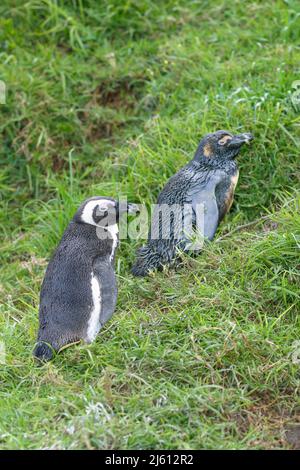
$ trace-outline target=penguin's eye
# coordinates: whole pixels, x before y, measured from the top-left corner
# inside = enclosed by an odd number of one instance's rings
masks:
[[[102,219],[103,217],[107,217],[108,215],[108,208],[105,206],[101,206],[99,205],[95,207],[94,212],[94,216]]]
[[[223,146],[224,145],[233,139],[232,138],[232,137],[228,135],[226,135],[222,137],[218,142],[218,144]]]

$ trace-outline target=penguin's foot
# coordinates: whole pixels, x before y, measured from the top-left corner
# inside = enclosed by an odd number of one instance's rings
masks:
[[[149,274],[149,270],[148,270],[145,265],[144,267],[141,263],[137,262],[132,266],[131,270],[132,274],[137,277],[144,277],[148,275]]]
[[[47,362],[51,360],[53,358],[55,351],[52,346],[48,343],[41,341],[39,341],[36,345],[34,349],[33,354],[34,358],[41,362]]]
[[[162,271],[164,265],[169,265],[173,262],[172,257],[167,251],[163,254],[156,252],[152,251],[152,249],[146,245],[138,250],[137,255],[136,261],[131,270],[132,274],[135,276],[142,277],[147,276],[152,273],[156,271]]]

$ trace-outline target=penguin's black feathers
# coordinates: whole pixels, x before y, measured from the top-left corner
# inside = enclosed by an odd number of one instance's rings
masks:
[[[117,202],[110,198],[98,198],[90,198],[82,204],[65,231],[59,244],[53,256],[48,265],[42,285],[40,296],[38,341],[33,353],[35,357],[41,360],[50,360],[53,356],[53,350],[58,351],[66,345],[80,341],[91,342],[105,322],[109,320],[114,311],[117,298],[117,287],[114,269],[114,260],[118,237],[116,229],[112,231],[119,216]],[[100,202],[99,214],[94,212]],[[128,205],[127,209],[133,212],[132,205]],[[108,210],[110,219],[105,214]]]
[[[163,205],[174,206],[182,206],[186,205],[192,207],[192,225],[195,226],[195,212],[197,204],[203,204],[205,208],[204,219],[204,237],[212,241],[219,224],[230,208],[232,202],[234,189],[238,178],[238,167],[235,159],[243,143],[252,140],[251,134],[233,135],[227,131],[219,131],[209,134],[201,140],[193,159],[173,176],[169,180],[159,195],[152,219],[147,244],[138,250],[135,263],[132,268],[132,273],[136,276],[146,276],[152,270],[161,269],[165,265],[171,265],[175,263],[178,251],[186,251],[190,241],[189,234],[182,234],[178,239],[174,234],[174,227],[183,221],[177,220],[175,215],[171,221],[173,225],[169,231],[170,236],[166,238],[161,236],[163,229],[161,220],[157,215]],[[153,238],[153,233],[159,233],[158,238]]]

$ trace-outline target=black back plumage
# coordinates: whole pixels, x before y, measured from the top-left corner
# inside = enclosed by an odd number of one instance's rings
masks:
[[[170,236],[166,238],[162,237],[162,220],[156,216],[162,205],[193,205],[194,199],[198,197],[206,203],[209,196],[205,190],[211,186],[215,186],[213,198],[215,198],[217,215],[211,209],[206,217],[209,226],[208,238],[212,240],[217,224],[221,221],[229,207],[227,200],[230,195],[233,180],[238,177],[238,167],[234,158],[237,154],[241,144],[231,148],[226,147],[226,140],[224,147],[219,149],[217,145],[218,139],[228,136],[232,141],[238,137],[243,142],[242,136],[233,136],[226,131],[220,131],[207,135],[200,143],[193,159],[173,176],[168,181],[158,197],[156,215],[154,210],[148,237],[147,244],[138,250],[136,260],[131,272],[137,276],[146,276],[151,270],[160,269],[165,265],[175,262],[178,250],[184,250],[187,245],[187,237],[175,238],[173,229],[176,223],[182,223],[182,215],[177,222],[172,214],[170,220]],[[243,134],[246,140],[253,138],[248,134]],[[207,218],[217,218],[214,224]],[[153,233],[159,234],[158,238],[153,238]],[[158,226],[153,228],[154,224]]]
[[[133,214],[139,211],[137,205],[104,197],[92,197],[81,204],[64,233],[60,242],[47,268],[41,290],[40,297],[38,341],[32,355],[44,362],[52,358],[54,351],[58,351],[69,344],[82,340],[89,343],[93,341],[101,328],[111,317],[115,309],[117,297],[117,286],[114,268],[115,252],[118,242],[118,232],[117,223],[121,215],[127,212]]]
[[[66,229],[59,244],[48,265],[42,285],[40,295],[38,342],[32,355],[41,360],[48,360],[52,358],[54,352],[72,343],[82,340],[91,342],[101,327],[110,317],[114,311],[117,295],[115,275],[113,267],[114,259],[114,250],[116,246],[117,232],[114,228],[120,211],[118,202],[110,198],[96,197],[87,200],[81,205]]]
[[[90,281],[93,265],[98,258],[109,257],[112,250],[112,239],[108,238],[101,240],[96,236],[96,227],[88,224],[82,224],[72,221],[65,231],[60,243],[50,261],[47,268],[41,289],[40,298],[39,319],[40,323],[37,346],[34,351],[34,356],[44,359],[51,359],[54,350],[58,350],[66,344],[76,342],[83,338],[93,301],[91,290],[87,285]]]

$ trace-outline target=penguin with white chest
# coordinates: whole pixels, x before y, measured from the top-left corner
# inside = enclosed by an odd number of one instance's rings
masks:
[[[111,317],[115,309],[117,297],[117,286],[114,268],[115,255],[118,244],[118,222],[121,215],[127,212],[131,214],[138,212],[138,207],[134,204],[120,203],[111,198],[103,197],[94,197],[87,200],[80,206],[65,232],[47,268],[40,294],[39,323],[38,340],[33,352],[34,357],[45,362],[53,358],[53,351],[58,351],[68,345],[82,340],[87,343],[91,343],[96,337],[100,329]]]

